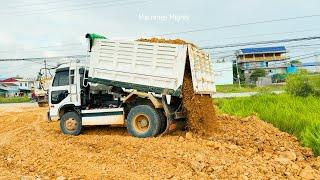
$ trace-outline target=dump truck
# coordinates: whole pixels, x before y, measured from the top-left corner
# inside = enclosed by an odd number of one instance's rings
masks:
[[[185,122],[185,114],[183,110],[182,93],[183,80],[185,71],[191,71],[194,93],[206,95],[215,93],[215,87],[212,63],[209,55],[192,44],[178,44],[158,43],[134,41],[112,40],[93,34],[87,34],[86,37],[88,41],[88,58],[87,63],[81,63],[73,61],[68,62],[57,67],[53,80],[49,88],[49,107],[48,116],[49,120],[56,118],[60,120],[60,128],[63,134],[76,135],[80,134],[83,126],[109,125],[112,126],[124,126],[132,136],[142,138],[158,136],[174,130],[180,122]]]
[[[42,69],[41,69],[38,76],[37,81],[39,82],[39,86],[38,87],[34,89],[34,91],[36,98],[36,102],[37,102],[39,107],[47,107],[48,105],[48,91],[52,78],[53,77],[44,77],[42,73],[41,72]]]

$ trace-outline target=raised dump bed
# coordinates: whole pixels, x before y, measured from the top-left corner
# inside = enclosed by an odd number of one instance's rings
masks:
[[[95,39],[92,43],[90,58],[89,82],[91,82],[121,87],[128,89],[134,89],[138,91],[145,92],[163,93],[175,96],[180,96],[183,82],[183,76],[187,65],[191,69],[194,92],[198,94],[211,94],[215,92],[215,88],[214,77],[212,67],[212,63],[208,54],[192,45],[181,45],[161,43],[155,43],[135,41],[117,41],[105,39]]]

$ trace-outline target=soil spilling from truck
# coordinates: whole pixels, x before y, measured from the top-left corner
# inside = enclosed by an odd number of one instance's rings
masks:
[[[187,117],[187,126],[188,130],[200,135],[209,135],[214,132],[217,128],[217,119],[214,107],[212,98],[208,95],[203,95],[195,94],[193,90],[192,78],[189,66],[187,64],[186,68],[183,81],[182,94],[183,95],[182,100],[184,111]]]

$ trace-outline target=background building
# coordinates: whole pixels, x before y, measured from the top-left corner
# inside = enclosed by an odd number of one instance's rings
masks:
[[[19,93],[19,86],[13,83],[1,83],[0,81],[0,97],[10,97],[17,96]]]
[[[19,78],[15,78],[18,82],[19,87],[19,91],[25,94],[26,95],[30,93],[36,86],[36,84],[37,84],[35,79],[33,78],[21,78],[17,77]]]
[[[1,86],[0,87],[2,90],[2,94],[5,94],[5,96],[24,95],[28,95],[37,85],[37,83],[35,79],[27,79],[19,77],[15,77],[17,78],[9,78],[1,80],[0,81]]]
[[[267,76],[271,76],[275,74],[280,74],[287,73],[287,67],[291,65],[288,61],[288,58],[286,54],[287,52],[286,48],[283,46],[276,46],[278,47],[273,47],[253,48],[249,48],[241,49],[236,52],[236,56],[239,69],[243,72],[246,80],[248,82],[250,81],[250,77],[254,70],[259,69],[264,69],[266,73]]]
[[[318,61],[316,62],[312,62],[302,63],[301,66],[297,67],[300,69],[304,69],[308,71],[310,73],[320,73],[320,62]]]

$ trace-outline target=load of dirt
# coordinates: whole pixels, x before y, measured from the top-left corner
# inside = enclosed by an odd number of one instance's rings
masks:
[[[47,108],[31,107],[27,108],[13,106],[0,109],[0,179],[320,179],[320,159],[313,156],[309,149],[301,147],[297,139],[275,128],[270,124],[264,122],[253,116],[246,118],[231,117],[226,115],[218,115],[217,121],[219,125],[216,132],[205,138],[200,138],[178,131],[173,134],[161,137],[142,139],[131,137],[127,132],[126,128],[119,128],[104,126],[85,127],[79,136],[71,136],[63,135],[59,129],[59,122],[47,122],[46,117]]]
[[[193,88],[192,79],[190,69],[188,64],[186,68],[183,80],[182,93],[182,102],[185,113],[187,117],[187,129],[199,135],[204,136],[209,135],[215,131],[218,125],[216,119],[217,119],[212,99],[209,95],[205,95],[195,94]]]
[[[148,38],[141,38],[135,41],[147,42],[156,43],[161,43],[176,44],[181,44],[183,45],[188,44],[192,44],[190,45],[197,47],[194,44],[187,42],[181,39],[171,39],[157,38],[153,37],[155,38],[146,39]]]

